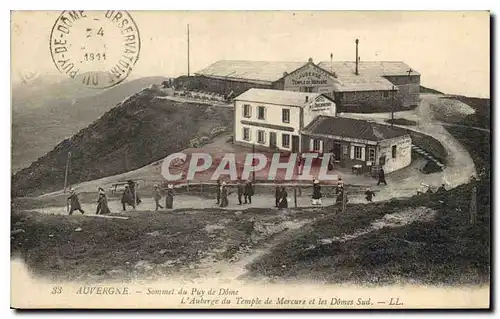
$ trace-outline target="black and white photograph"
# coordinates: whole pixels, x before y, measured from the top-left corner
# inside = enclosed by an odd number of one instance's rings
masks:
[[[491,179],[490,30],[492,21],[490,11],[240,11],[41,10],[37,11],[11,11],[11,176],[10,247],[12,308],[215,309],[490,309],[491,249]]]

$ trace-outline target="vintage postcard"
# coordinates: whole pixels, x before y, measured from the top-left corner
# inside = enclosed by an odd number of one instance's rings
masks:
[[[11,11],[11,112],[12,116],[11,227],[11,307],[18,309],[50,308],[263,309],[490,309],[491,248],[490,129],[490,12],[480,11],[185,11],[68,10],[64,11]]]

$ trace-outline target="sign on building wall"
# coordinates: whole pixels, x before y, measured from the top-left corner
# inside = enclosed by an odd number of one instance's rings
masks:
[[[326,72],[320,68],[313,65],[310,65],[293,73],[285,77],[285,88],[290,87],[305,87],[324,86],[328,86],[332,85],[330,77],[327,72]]]
[[[320,96],[314,100],[309,106],[310,110],[313,111],[327,111],[331,110],[332,106],[332,101],[329,100],[322,96]]]

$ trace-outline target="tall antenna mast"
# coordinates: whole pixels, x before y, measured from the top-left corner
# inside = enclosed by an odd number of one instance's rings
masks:
[[[187,26],[187,64],[188,76],[190,76],[190,50],[189,27],[189,23]]]
[[[330,63],[331,66],[331,72],[333,75],[333,53],[330,54],[331,64]]]

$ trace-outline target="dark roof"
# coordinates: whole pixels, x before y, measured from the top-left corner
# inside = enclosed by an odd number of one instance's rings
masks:
[[[302,133],[312,135],[316,134],[329,135],[373,141],[380,141],[402,136],[409,134],[406,130],[397,127],[393,127],[369,121],[348,118],[320,115],[302,130]]]

